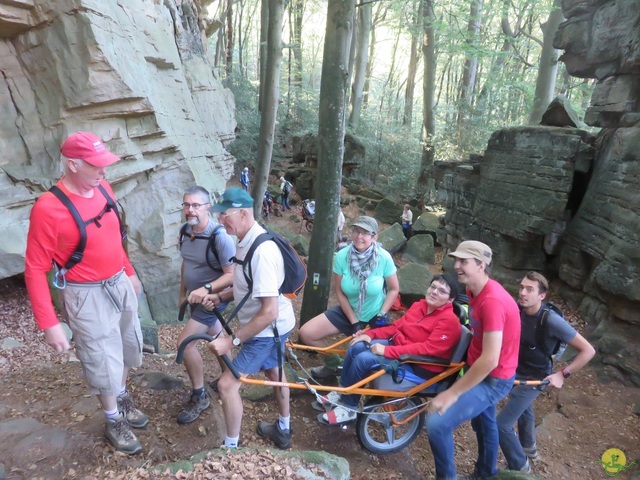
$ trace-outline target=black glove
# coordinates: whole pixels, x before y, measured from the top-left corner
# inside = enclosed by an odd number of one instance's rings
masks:
[[[377,328],[387,326],[390,324],[389,319],[386,313],[380,313],[369,322],[372,329],[373,328]]]
[[[364,329],[368,325],[367,323],[358,321],[357,323],[353,324],[353,326],[352,333],[354,334]]]

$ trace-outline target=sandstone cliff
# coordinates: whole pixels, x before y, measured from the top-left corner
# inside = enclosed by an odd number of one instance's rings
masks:
[[[123,158],[108,171],[108,179],[115,188],[129,232],[128,251],[142,281],[151,315],[156,322],[175,321],[180,262],[177,243],[183,188],[196,182],[215,192],[221,192],[232,173],[234,159],[225,151],[225,144],[235,136],[234,100],[229,90],[223,88],[209,62],[205,35],[206,21],[197,0],[0,0],[0,213],[0,227],[4,239],[0,247],[0,279],[22,273],[29,212],[36,197],[60,177],[59,144],[71,132],[88,129],[101,137],[112,151]]]
[[[585,120],[588,125],[602,128],[596,137],[579,129],[542,126],[510,128],[493,133],[483,157],[453,168],[438,166],[436,172],[441,180],[440,196],[448,207],[446,226],[440,233],[442,243],[452,249],[462,239],[480,239],[495,249],[495,275],[514,291],[514,280],[530,269],[542,270],[559,279],[553,287],[579,309],[593,330],[590,335],[604,364],[617,366],[632,383],[640,384],[640,187],[640,15],[637,0],[562,0],[566,20],[560,27],[555,40],[556,47],[565,50],[562,59],[573,76],[598,79]]]

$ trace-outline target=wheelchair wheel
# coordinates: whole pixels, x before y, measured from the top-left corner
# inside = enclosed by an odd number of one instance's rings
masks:
[[[413,397],[407,398],[395,403],[383,405],[381,398],[377,397],[370,400],[365,407],[364,412],[358,415],[356,426],[356,432],[358,440],[363,447],[375,454],[388,454],[397,452],[408,446],[416,439],[420,432],[424,428],[426,415],[422,412],[404,424],[398,425],[392,425],[392,414],[397,424],[415,413],[422,404],[420,399]]]
[[[306,220],[306,229],[308,232],[312,232],[313,228],[313,221]]]

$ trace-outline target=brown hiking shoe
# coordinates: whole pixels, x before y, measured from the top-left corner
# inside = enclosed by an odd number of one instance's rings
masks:
[[[117,397],[117,407],[119,411],[123,413],[125,418],[131,427],[136,428],[144,428],[149,422],[148,416],[136,408],[130,395],[127,391],[125,394]]]
[[[137,454],[142,451],[142,447],[139,441],[132,432],[128,423],[122,412],[119,412],[118,416],[113,419],[108,418],[105,427],[105,434],[107,438],[116,450],[131,455]]]

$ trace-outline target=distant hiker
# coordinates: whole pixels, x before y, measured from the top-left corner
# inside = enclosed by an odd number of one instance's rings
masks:
[[[179,246],[182,259],[180,282],[180,305],[186,298],[191,305],[191,316],[179,336],[177,342],[178,347],[188,336],[205,333],[213,336],[221,332],[222,326],[213,312],[208,310],[202,304],[207,294],[216,294],[230,287],[233,282],[233,263],[231,259],[236,253],[235,242],[227,233],[223,226],[215,222],[209,215],[209,209],[211,205],[209,192],[201,186],[192,186],[185,191],[182,206],[186,221],[180,230]],[[192,387],[190,399],[184,410],[179,413],[176,420],[180,424],[186,424],[195,421],[203,411],[210,406],[210,399],[204,388],[203,360],[195,342],[187,343],[184,353],[184,362]],[[218,305],[218,310],[222,313],[228,304],[223,302]],[[211,383],[212,389],[217,390],[217,379]],[[220,361],[222,370],[225,364]]]
[[[518,300],[521,310],[521,325],[520,350],[516,378],[520,380],[549,380],[549,385],[556,388],[561,388],[565,380],[586,365],[595,354],[595,350],[589,342],[572,327],[557,313],[542,301],[546,298],[549,287],[547,279],[538,272],[530,272],[521,280]],[[538,459],[535,428],[535,417],[532,404],[541,391],[534,386],[516,385],[510,392],[506,403],[500,411],[497,417],[500,445],[510,470],[531,472],[529,460]],[[553,364],[553,355],[561,343],[568,344],[577,350],[578,354],[568,366],[552,374]],[[518,434],[513,428],[516,421],[518,425]]]
[[[413,214],[410,208],[410,204],[405,204],[403,210],[401,217],[403,233],[406,239],[409,240],[412,234],[412,224]]]
[[[240,347],[233,359],[233,366],[242,374],[255,374],[262,370],[270,381],[279,381],[281,363],[284,356],[284,346],[296,322],[292,302],[278,291],[285,278],[285,265],[281,251],[275,241],[264,241],[253,252],[250,262],[250,266],[253,283],[250,294],[237,315],[239,326],[232,337],[219,337],[208,345],[218,355],[229,354],[235,348]],[[236,262],[243,262],[257,237],[266,231],[255,221],[253,210],[254,201],[248,193],[238,188],[229,188],[222,196],[220,203],[214,205],[211,210],[219,212],[220,220],[228,232],[238,237]],[[225,419],[226,430],[225,447],[237,449],[243,413],[242,400],[240,393],[241,382],[227,369],[222,374],[218,387]],[[290,426],[289,387],[275,387],[275,397],[279,415],[275,423],[258,422],[257,433],[272,440],[279,449],[290,449],[292,444],[292,434]],[[233,289],[221,291],[218,295],[207,295],[216,305],[234,299],[237,304],[250,290],[245,273],[248,268],[238,263],[234,267]]]
[[[311,319],[300,328],[299,335],[302,343],[313,346],[324,346],[324,338],[341,333],[349,336],[368,326],[382,327],[388,324],[387,314],[399,292],[399,285],[394,262],[390,254],[377,242],[378,224],[374,217],[360,216],[352,225],[352,242],[350,246],[337,252],[334,258],[333,277],[338,303],[323,313]],[[310,369],[311,374],[318,379],[322,379],[337,375],[341,359],[337,354],[324,356],[324,364]]]
[[[493,252],[488,246],[478,241],[463,241],[449,256],[455,258],[454,268],[459,282],[466,285],[472,316],[470,323],[473,334],[466,361],[471,367],[449,388],[435,397],[430,403],[426,426],[430,446],[435,459],[436,478],[441,479],[488,479],[497,474],[498,436],[495,414],[496,404],[507,395],[513,385],[518,357],[520,330],[519,310],[515,301],[499,283],[489,277]],[[469,476],[456,476],[453,430],[469,419],[477,437],[478,453],[474,472]]]
[[[38,326],[44,333],[45,342],[57,352],[64,352],[70,348],[66,333],[56,317],[47,283],[47,272],[54,268],[54,286],[58,287],[64,304],[64,314],[72,331],[78,357],[91,393],[97,396],[106,416],[105,436],[118,451],[134,455],[143,449],[130,427],[141,428],[148,424],[148,417],[136,408],[126,387],[129,368],[142,365],[142,336],[138,314],[138,295],[142,293],[142,287],[123,246],[123,234],[112,188],[105,180],[106,167],[118,161],[119,157],[111,153],[96,135],[86,132],[76,132],[67,138],[60,149],[66,173],[53,189],[39,197],[31,212],[26,254],[25,277],[28,292]]]
[[[281,203],[283,211],[290,210],[290,207],[288,201],[289,196],[292,190],[293,185],[282,176],[280,178],[280,182]]]
[[[250,179],[249,171],[248,167],[244,167],[243,171],[241,174],[241,183],[242,187],[245,191],[249,191]]]

